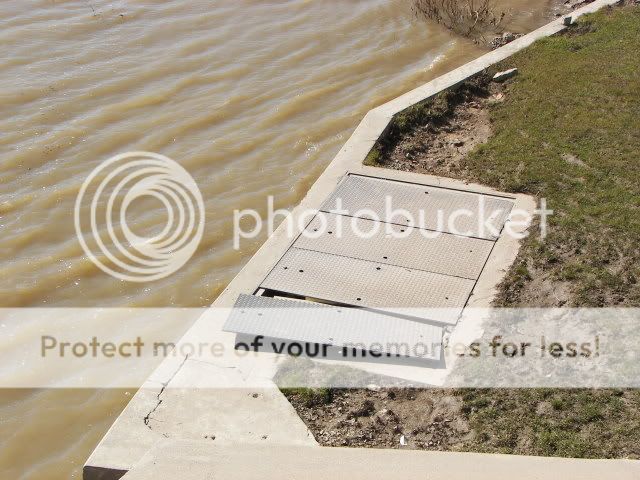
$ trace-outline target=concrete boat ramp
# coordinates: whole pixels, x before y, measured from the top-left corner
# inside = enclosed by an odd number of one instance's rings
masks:
[[[348,345],[380,345],[381,353],[386,353],[384,346],[401,343],[407,345],[419,341],[431,346],[422,358],[433,361],[440,361],[444,328],[456,324],[485,266],[515,202],[512,198],[359,175],[348,174],[259,285],[259,295],[241,295],[223,329],[228,332],[341,347]],[[436,211],[445,219],[459,211],[467,213],[459,226],[436,222]],[[385,198],[394,201],[392,217],[390,208],[385,209]],[[487,222],[492,232],[481,231]]]
[[[512,210],[532,211],[534,204],[530,197],[504,195],[481,186],[440,178],[356,165],[351,169],[325,181],[326,171],[305,200],[320,206],[306,223],[305,231],[321,230],[319,222],[327,222],[320,235],[289,237],[283,225],[265,244],[213,305],[181,339],[175,350],[210,339],[226,346],[223,356],[213,356],[208,351],[195,355],[167,358],[136,395],[86,463],[84,478],[120,478],[134,467],[168,440],[182,442],[183,448],[261,447],[274,447],[274,453],[284,446],[312,447],[311,455],[318,449],[316,441],[272,380],[282,355],[267,351],[241,356],[235,354],[239,336],[259,336],[339,347],[346,345],[421,341],[429,345],[442,345],[444,335],[467,331],[477,335],[477,325],[456,325],[466,305],[488,306],[495,286],[517,254],[518,240],[508,235],[479,232],[478,221],[462,223],[465,234],[454,234],[437,225],[410,225],[401,217],[388,218],[380,207],[388,194],[394,199],[396,209],[407,213],[464,210],[481,216],[500,233],[509,222]],[[397,376],[434,385],[441,384],[450,366],[443,361],[439,346],[422,356],[418,365],[401,366],[371,361],[358,362],[357,368],[372,373]],[[381,223],[377,234],[363,239],[351,227],[363,223]],[[336,199],[342,198],[343,212],[338,214],[331,206]],[[403,231],[398,239],[384,232],[386,227]],[[340,216],[344,221],[343,232],[336,231]],[[367,218],[361,211],[374,212],[377,219]],[[292,216],[308,212],[299,206]],[[423,235],[421,231],[436,232],[441,235]],[[521,224],[513,229],[520,232],[527,228]]]
[[[303,224],[303,231],[290,235],[285,221],[225,289],[208,312],[191,327],[175,349],[207,339],[225,345],[224,354],[215,356],[208,353],[169,356],[143,385],[87,461],[84,470],[84,480],[202,479],[325,478],[375,479],[402,476],[433,479],[494,478],[545,479],[640,478],[640,467],[633,461],[579,460],[397,450],[321,448],[273,381],[281,356],[268,350],[237,356],[237,338],[260,336],[337,347],[358,342],[365,346],[394,341],[422,341],[435,346],[455,337],[473,339],[482,333],[482,325],[463,320],[465,308],[490,306],[496,287],[517,255],[519,240],[503,232],[522,233],[528,228],[513,218],[514,212],[532,212],[536,205],[531,197],[507,194],[449,179],[364,166],[362,162],[395,114],[460,82],[542,38],[563,30],[565,19],[560,19],[370,112],[292,214],[293,225]],[[400,367],[379,362],[357,362],[360,370],[441,385],[450,368],[437,347],[420,357],[420,364]],[[459,211],[473,213],[459,215],[456,230],[435,221],[438,210],[446,215]],[[572,14],[573,18],[617,2],[599,0]],[[389,214],[384,201],[389,196],[399,213]],[[358,233],[380,228],[366,239]],[[424,222],[420,222],[420,212],[428,212]]]

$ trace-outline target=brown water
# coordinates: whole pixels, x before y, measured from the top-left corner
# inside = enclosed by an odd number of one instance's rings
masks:
[[[278,209],[296,205],[350,134],[366,111],[483,53],[483,49],[438,27],[412,18],[408,0],[297,0],[270,2],[230,0],[216,1],[104,1],[4,0],[0,4],[0,180],[0,306],[208,306],[265,238],[245,243],[239,252],[232,248],[232,211],[244,208],[266,209],[266,195],[274,195]],[[75,234],[71,212],[80,185],[91,170],[113,154],[134,150],[154,151],[175,159],[193,175],[203,194],[206,207],[206,233],[195,256],[176,274],[150,284],[128,284],[105,275],[84,256]],[[0,405],[0,478],[58,479],[79,478],[82,463],[131,395],[123,391],[4,391]],[[519,30],[528,30],[543,23],[544,0],[502,0],[513,12],[512,24]],[[160,227],[165,217],[160,209],[148,212],[142,222],[145,229]]]

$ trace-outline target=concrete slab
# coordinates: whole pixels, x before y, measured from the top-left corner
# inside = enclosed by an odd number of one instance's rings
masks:
[[[83,473],[83,479],[110,480],[116,480],[122,477],[132,466],[134,461],[141,458],[161,437],[152,434],[144,425],[142,420],[148,412],[150,405],[154,405],[163,386],[148,381],[136,394],[94,450],[84,466]],[[125,443],[121,439],[126,439]]]
[[[125,480],[217,480],[255,480],[288,479],[322,480],[331,479],[368,480],[399,478],[416,478],[432,480],[493,480],[501,478],[516,478],[520,480],[601,480],[605,479],[634,480],[640,477],[640,462],[621,460],[585,460],[462,453],[428,452],[412,450],[286,447],[276,449],[265,447],[227,448],[212,444],[171,442],[159,445],[157,449],[149,454],[129,473],[125,476]]]
[[[118,479],[160,440],[171,438],[194,440],[209,440],[213,434],[220,443],[236,445],[255,442],[282,444],[297,444],[316,445],[315,439],[289,403],[270,379],[275,371],[276,363],[268,360],[275,355],[264,354],[258,359],[251,356],[240,358],[232,353],[236,335],[222,332],[222,326],[230,310],[215,309],[198,320],[177,345],[175,351],[188,352],[205,338],[208,345],[216,343],[223,347],[224,356],[211,355],[208,351],[187,356],[171,355],[165,360],[132,399],[86,462],[83,474],[85,480]]]

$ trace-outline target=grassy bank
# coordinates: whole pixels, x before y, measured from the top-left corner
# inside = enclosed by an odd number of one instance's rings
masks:
[[[516,262],[501,286],[497,306],[589,306],[640,306],[640,55],[640,8],[631,6],[620,9],[605,10],[584,20],[568,34],[540,42],[504,63],[501,68],[517,67],[522,74],[508,87],[505,101],[490,110],[494,136],[461,162],[458,172],[462,176],[512,192],[523,192],[546,198],[554,212],[547,239],[531,237],[524,244]],[[463,409],[476,435],[467,446],[475,450],[580,457],[640,457],[640,394],[636,391],[552,391],[548,390],[492,391],[463,391]]]
[[[366,163],[462,178],[511,192],[526,193],[545,198],[554,211],[545,240],[536,235],[525,240],[517,259],[500,288],[495,306],[566,307],[640,306],[640,70],[640,6],[628,6],[604,10],[586,18],[565,34],[543,40],[486,73],[517,67],[520,74],[496,91],[483,78],[399,114],[387,137],[374,148]],[[423,435],[416,448],[462,450],[538,455],[611,458],[616,457],[640,458],[640,392],[628,390],[460,390],[444,399],[441,394],[393,396],[363,391],[341,392],[337,395],[324,397],[329,404],[338,397],[344,415],[324,408],[325,419],[292,400],[322,443],[333,445],[383,445],[400,434]],[[487,139],[463,154],[448,154],[446,143],[457,135],[454,145],[468,144],[475,132],[462,127],[478,123],[456,117],[477,115],[484,110],[491,129]],[[386,432],[383,422],[364,419],[352,413],[367,401],[373,402],[370,418],[378,418],[377,410],[399,412]],[[463,425],[438,431],[431,413],[441,410],[444,401],[448,417],[465,420]],[[334,428],[336,435],[324,434]]]

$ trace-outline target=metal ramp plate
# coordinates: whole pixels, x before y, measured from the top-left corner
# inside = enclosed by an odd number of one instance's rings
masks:
[[[445,323],[454,323],[465,305],[475,283],[473,280],[378,263],[291,247],[262,283],[261,288],[343,304],[377,309],[429,318]],[[438,318],[434,318],[429,310],[446,309],[438,312]],[[425,309],[424,316],[418,312]]]
[[[413,222],[420,228],[459,234],[466,236],[496,240],[514,205],[514,201],[508,198],[493,196],[431,186],[420,185],[356,175],[349,175],[323,205],[322,211],[336,213],[403,225],[410,225],[405,214],[390,215],[394,211],[404,210],[413,218]],[[485,221],[494,227],[496,234],[489,229],[481,226]],[[451,219],[455,219],[454,224],[448,225]]]
[[[477,280],[494,244],[489,240],[458,236],[415,228],[320,212],[296,241],[294,247],[364,260],[387,265],[391,265]]]
[[[442,328],[431,325],[365,310],[328,306],[315,303],[294,301],[241,294],[223,328],[224,331],[255,336],[260,335],[269,338],[353,348],[394,355],[399,353],[405,356],[438,361],[441,356]]]

